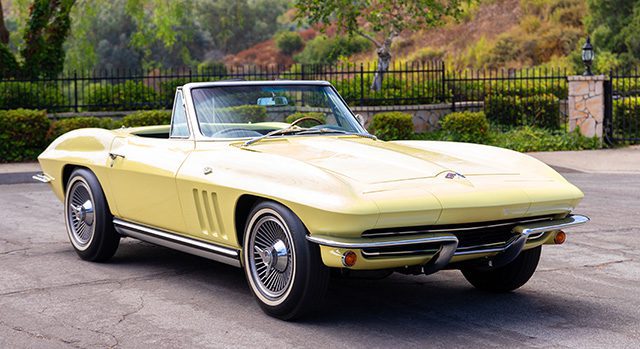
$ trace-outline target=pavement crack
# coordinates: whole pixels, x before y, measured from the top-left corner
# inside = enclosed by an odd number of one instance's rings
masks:
[[[130,311],[124,314],[122,314],[120,320],[114,325],[117,325],[125,321],[127,317],[128,317],[137,313],[142,310],[145,306],[143,296],[140,296],[140,304],[132,311]]]
[[[0,297],[5,296],[21,295],[46,291],[81,286],[90,286],[99,285],[116,284],[121,287],[123,283],[150,280],[166,277],[184,275],[200,269],[201,268],[192,268],[190,269],[180,270],[165,272],[161,272],[152,274],[120,279],[104,279],[71,283],[65,284],[42,287],[36,287],[0,293]]]

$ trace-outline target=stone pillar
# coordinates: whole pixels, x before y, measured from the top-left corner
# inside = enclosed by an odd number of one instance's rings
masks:
[[[602,138],[603,134],[604,106],[604,82],[607,76],[601,75],[595,76],[568,76],[568,102],[569,130],[572,131],[578,128],[582,134],[588,137],[595,137]]]

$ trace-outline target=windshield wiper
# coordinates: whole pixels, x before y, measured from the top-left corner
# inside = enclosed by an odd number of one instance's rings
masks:
[[[314,134],[321,133],[319,134],[330,133],[337,133],[346,135],[350,135],[377,140],[377,137],[373,135],[369,134],[361,133],[350,132],[348,131],[329,128],[320,128],[318,129],[311,129],[307,130],[297,133],[298,135],[309,134]]]
[[[274,130],[264,135],[260,136],[258,136],[247,141],[242,145],[244,146],[248,146],[269,137],[291,133],[298,133],[306,131],[311,129],[305,128],[304,128],[294,125],[295,126],[291,126],[281,129]]]

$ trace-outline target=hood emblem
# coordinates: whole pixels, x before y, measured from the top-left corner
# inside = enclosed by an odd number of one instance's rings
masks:
[[[459,173],[455,172],[448,172],[445,176],[445,178],[450,179],[455,179],[456,177],[465,178],[465,176]]]

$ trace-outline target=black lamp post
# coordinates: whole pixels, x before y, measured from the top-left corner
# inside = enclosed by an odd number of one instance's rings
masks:
[[[582,50],[582,60],[584,64],[586,69],[584,73],[582,74],[585,76],[593,76],[592,69],[591,69],[593,61],[595,57],[595,53],[594,52],[593,47],[590,42],[590,37],[587,37],[586,43],[583,45]]]

